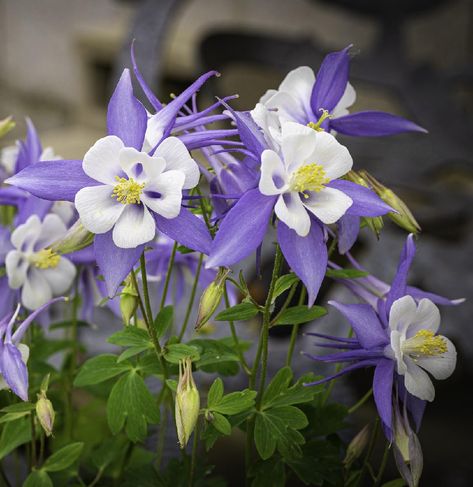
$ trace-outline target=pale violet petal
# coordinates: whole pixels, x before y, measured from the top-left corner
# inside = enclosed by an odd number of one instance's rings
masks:
[[[98,140],[87,152],[84,157],[82,166],[85,173],[92,178],[104,184],[115,184],[115,177],[121,173],[121,169],[119,163],[119,155],[120,151],[124,146],[123,142],[116,136],[110,135]]]
[[[11,241],[14,247],[24,252],[31,252],[34,246],[40,235],[41,231],[41,221],[37,215],[31,215],[26,222],[18,226],[12,233],[11,237]]]
[[[35,252],[50,245],[64,236],[67,231],[66,226],[62,220],[58,215],[54,214],[48,214],[44,219],[41,226],[41,231],[40,236],[36,243],[35,248]]]
[[[299,236],[304,237],[309,233],[311,224],[309,215],[303,205],[298,193],[285,193],[280,195],[276,203],[274,210],[278,218],[290,228],[294,230]]]
[[[113,229],[112,237],[114,242],[117,247],[124,248],[135,248],[142,244],[149,242],[155,237],[156,230],[155,221],[146,206],[142,205],[128,204],[120,216]]]
[[[8,278],[9,287],[13,289],[17,289],[21,287],[24,283],[26,279],[27,272],[30,265],[26,256],[22,252],[15,250],[11,250],[7,255],[5,261],[6,271]]]
[[[291,121],[305,125],[309,122],[309,118],[306,112],[306,108],[300,99],[298,99],[291,94],[286,92],[278,92],[270,99],[269,99],[265,105],[271,112],[276,112],[277,116],[283,121]]]
[[[405,361],[407,368],[404,378],[404,383],[407,391],[419,399],[432,402],[435,397],[435,390],[432,381],[427,373],[421,368],[409,357],[405,357]]]
[[[67,258],[61,257],[57,266],[42,270],[43,275],[48,282],[54,296],[60,295],[66,292],[72,284],[76,273],[76,268]]]
[[[389,312],[389,326],[391,330],[397,330],[405,337],[406,330],[415,319],[417,307],[414,299],[409,294],[394,301]]]
[[[21,296],[21,302],[28,310],[34,310],[51,300],[53,296],[50,286],[40,270],[34,267],[30,267],[27,277],[22,289]]]
[[[334,188],[325,187],[320,192],[306,192],[309,197],[303,199],[304,206],[316,216],[321,221],[326,224],[331,224],[337,222],[346,212],[353,202],[345,193]]]
[[[456,367],[457,355],[456,349],[452,342],[447,338],[442,336],[442,339],[447,343],[447,352],[437,356],[425,357],[418,358],[416,362],[418,365],[433,375],[434,379],[442,380],[447,379],[452,374]]]
[[[106,185],[101,186],[85,187],[78,192],[75,197],[75,205],[80,217],[81,221],[85,228],[93,233],[101,234],[110,230],[116,222],[126,207],[112,196],[113,187]]]
[[[133,148],[126,147],[120,150],[119,158],[120,166],[130,179],[131,178],[140,183],[148,181],[148,180],[153,181],[158,178],[165,168],[166,162],[162,157],[152,157],[143,152],[140,152]]]
[[[182,193],[183,185],[185,180],[185,176],[183,172],[176,170],[168,171],[161,174],[158,180],[151,185],[147,186],[141,196],[141,201],[154,212],[166,218],[171,219],[177,217],[181,211]]]
[[[277,153],[271,150],[264,150],[261,156],[261,175],[259,183],[259,189],[262,194],[267,195],[273,195],[280,194],[287,189],[287,179],[288,179],[284,165]]]
[[[314,150],[309,156],[310,161],[309,162],[321,165],[324,169],[327,177],[331,180],[336,179],[346,174],[353,167],[353,160],[347,148],[338,142],[334,136],[326,132],[317,132],[313,131],[316,136],[316,144]]]

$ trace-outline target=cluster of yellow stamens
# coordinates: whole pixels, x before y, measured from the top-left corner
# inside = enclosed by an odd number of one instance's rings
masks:
[[[320,164],[313,163],[301,167],[291,175],[290,190],[303,193],[305,198],[310,197],[304,191],[320,192],[330,180],[330,179],[326,177],[326,173],[324,169]]]
[[[133,178],[127,179],[123,177],[116,176],[115,179],[117,183],[114,187],[114,189],[111,196],[117,199],[117,201],[123,204],[136,204],[140,203],[140,197],[144,187],[145,183],[141,183],[136,182]]]
[[[34,254],[31,260],[33,264],[36,268],[42,269],[55,268],[59,263],[61,257],[50,249],[42,249]]]
[[[422,329],[413,336],[405,341],[402,346],[402,349],[404,353],[417,357],[428,356],[436,356],[447,352],[447,343],[444,337],[435,334],[430,330]]]
[[[333,116],[327,111],[329,110],[321,109],[322,113],[320,117],[317,122],[308,122],[307,127],[311,128],[316,131],[320,132],[325,130],[321,127],[321,126],[324,121],[328,118],[330,118]]]

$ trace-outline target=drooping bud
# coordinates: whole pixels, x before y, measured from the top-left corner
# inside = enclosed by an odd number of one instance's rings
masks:
[[[198,317],[196,322],[195,329],[198,330],[210,319],[220,303],[225,289],[225,280],[230,271],[229,269],[221,267],[218,272],[216,277],[204,291],[200,299],[198,313]]]
[[[418,234],[421,230],[420,226],[410,210],[403,200],[390,189],[385,186],[378,181],[371,175],[365,171],[360,171],[360,174],[364,180],[366,180],[373,190],[377,193],[379,197],[393,208],[397,213],[394,212],[388,213],[389,218],[400,227],[409,232],[410,233]]]
[[[0,138],[4,136],[9,132],[15,127],[15,122],[13,121],[11,116],[8,116],[0,121]]]
[[[175,404],[175,419],[178,439],[181,449],[185,448],[194,429],[198,419],[200,407],[200,400],[199,393],[196,387],[192,374],[192,362],[189,356],[179,362],[179,379],[176,393]]]
[[[130,321],[133,316],[134,315],[138,305],[138,293],[131,279],[127,279],[126,283],[121,293],[120,298],[120,308],[122,317],[126,326],[130,326]]]
[[[384,226],[384,221],[382,216],[377,216],[379,217],[364,217],[363,216],[362,221],[376,236],[379,239],[381,232],[381,231]]]
[[[344,466],[349,469],[355,460],[360,457],[367,445],[369,440],[370,426],[367,424],[352,440],[348,446],[345,457],[343,461]]]
[[[80,250],[92,244],[95,235],[90,232],[84,227],[79,219],[72,225],[66,233],[63,238],[53,243],[50,247],[51,251],[56,254],[66,254]]]
[[[36,404],[36,414],[39,421],[45,433],[48,437],[52,435],[55,417],[55,412],[53,406],[51,402],[47,397],[45,391],[42,390],[37,396],[38,398]]]

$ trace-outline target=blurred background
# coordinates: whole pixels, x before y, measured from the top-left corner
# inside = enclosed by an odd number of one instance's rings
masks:
[[[429,130],[429,135],[406,135],[377,139],[340,138],[349,147],[358,168],[365,168],[400,194],[413,210],[423,230],[410,283],[452,298],[472,297],[473,283],[473,64],[473,1],[467,0],[119,0],[0,0],[0,119],[12,113],[19,126],[5,143],[24,137],[24,116],[29,114],[38,129],[44,146],[51,146],[64,158],[81,159],[86,150],[105,133],[105,108],[115,80],[123,68],[129,65],[130,40],[136,39],[136,57],[143,74],[164,101],[190,83],[200,72],[217,68],[223,75],[204,88],[200,103],[211,102],[216,95],[240,93],[234,107],[250,110],[267,88],[276,88],[288,70],[303,64],[317,69],[325,53],[353,44],[351,80],[358,94],[355,109],[380,109],[408,117]],[[473,362],[472,299],[462,306],[443,310],[444,331],[457,345],[460,361],[452,380],[437,384],[437,399],[428,409],[420,435],[424,451],[425,471],[421,486],[473,486],[472,410]],[[376,276],[391,282],[405,235],[388,223],[378,245],[375,237],[365,232],[355,250],[356,255]],[[361,372],[350,385],[340,385],[342,397],[360,397],[371,374]],[[284,330],[270,339],[275,358],[285,345],[287,336]],[[368,406],[359,413],[354,431],[372,417],[374,410]],[[341,296],[339,289],[325,288],[319,300]],[[332,329],[340,325],[332,312],[322,326]],[[313,350],[309,339],[302,337],[297,347],[301,350]],[[301,373],[314,367],[302,358],[297,363]],[[255,296],[265,283],[255,279],[253,285]],[[386,478],[394,478],[394,468],[391,464]],[[233,485],[240,485],[238,474]]]

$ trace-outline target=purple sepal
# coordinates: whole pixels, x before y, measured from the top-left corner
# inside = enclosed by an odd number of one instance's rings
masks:
[[[32,215],[36,215],[42,220],[50,210],[54,202],[39,198],[33,195],[31,195],[22,202],[18,207],[18,212],[15,218],[15,226],[24,223]]]
[[[0,368],[2,376],[12,391],[24,401],[28,401],[28,375],[27,368],[22,359],[20,351],[11,343],[6,343],[0,347],[0,357],[1,361]]]
[[[219,130],[208,130],[197,132],[191,132],[182,134],[178,136],[181,141],[185,144],[189,151],[208,146],[215,145],[215,140],[222,139],[226,137],[231,137],[237,135],[238,131],[234,129],[223,129]],[[223,143],[226,141],[222,140],[219,142]]]
[[[154,94],[144,79],[137,65],[135,57],[134,48],[134,39],[131,45],[131,60],[134,74],[140,86],[147,98],[151,104],[158,112],[163,106]]]
[[[348,52],[351,47],[351,45],[342,50],[328,54],[324,59],[316,76],[316,80],[312,91],[310,103],[314,115],[318,118],[320,114],[320,109],[324,109],[330,112],[333,110],[343,95],[347,85],[349,72],[349,57]]]
[[[420,299],[426,298],[430,300],[436,304],[447,306],[453,306],[461,304],[466,300],[463,298],[451,300],[447,298],[433,293],[427,292],[412,286],[406,286],[406,294],[410,295],[417,301],[422,300]]]
[[[346,214],[341,217],[337,223],[338,229],[338,250],[340,254],[344,254],[350,250],[355,243],[358,237],[360,226],[360,217]]]
[[[393,211],[396,211],[382,200],[370,189],[349,181],[340,179],[331,181],[327,186],[338,189],[348,195],[353,201],[352,206],[347,210],[346,214],[350,215],[372,217],[380,216]]]
[[[350,323],[355,333],[358,340],[364,349],[368,350],[385,345],[389,342],[387,334],[379,320],[377,315],[371,306],[367,304],[349,304],[347,305],[333,301],[329,301],[329,304],[334,307],[346,317]]]
[[[26,140],[20,142],[20,148],[15,167],[15,173],[16,173],[28,166],[39,161],[43,150],[40,139],[34,126],[31,120],[27,116],[26,120],[27,132]]]
[[[22,202],[25,198],[29,196],[22,190],[18,188],[10,186],[11,187],[0,187],[0,205],[9,205],[16,206]]]
[[[34,164],[27,167],[17,174],[7,179],[5,182],[24,190],[40,198],[53,201],[73,201],[77,192],[84,187],[98,185],[99,183],[85,174],[82,168],[82,161],[76,160],[59,160],[55,161],[44,161],[39,164]]]
[[[127,249],[118,247],[114,244],[112,236],[112,230],[103,234],[96,235],[94,241],[94,247],[97,263],[105,281],[109,298],[116,294],[118,288],[127,275],[128,275],[139,258],[144,248],[144,244],[135,248]]]
[[[330,128],[335,130],[341,134],[355,136],[385,136],[398,134],[406,132],[418,132],[427,133],[427,130],[416,124],[399,116],[380,111],[363,111],[336,118],[330,120]]]
[[[147,114],[145,109],[139,101],[133,96],[133,88],[129,70],[125,69],[120,78],[108,105],[107,118],[107,124],[108,134],[117,136],[124,142],[125,146],[134,148],[141,152],[147,125]]]
[[[309,383],[304,383],[303,386],[312,386],[317,385],[328,382],[332,380],[342,376],[355,370],[362,368],[371,367],[377,365],[380,359],[366,359],[368,360],[363,360],[350,365],[346,367],[342,370],[332,375],[316,381]],[[306,356],[313,359],[314,357],[304,353],[302,354]]]
[[[392,398],[393,378],[395,362],[393,360],[385,359],[381,359],[377,365],[375,370],[373,382],[373,395],[379,415],[382,421],[389,429],[392,428]]]
[[[416,397],[411,394],[406,390],[405,385],[405,380],[404,376],[396,374],[397,378],[397,384],[399,395],[406,404],[406,406],[410,413],[414,422],[415,427],[416,431],[419,431],[421,425],[427,402]]]
[[[206,226],[205,222],[184,208],[182,208],[179,214],[176,218],[168,219],[156,214],[153,214],[158,229],[172,239],[187,247],[207,255],[211,252],[212,239]]]
[[[308,306],[311,307],[314,303],[325,275],[328,260],[326,245],[322,228],[312,219],[310,233],[305,237],[300,237],[296,232],[280,221],[278,223],[278,241],[284,256],[289,265],[295,273],[302,281],[307,289],[308,293]]]
[[[211,249],[210,256],[206,264],[206,268],[221,266],[230,266],[245,258],[261,244],[265,235],[267,226],[277,197],[269,197],[260,193],[259,189],[255,188],[245,193],[228,213],[222,222],[219,230],[213,242]]]
[[[392,283],[389,291],[386,296],[386,312],[388,315],[394,301],[406,295],[407,289],[407,278],[416,250],[413,234],[409,234],[402,251],[397,271]]]

